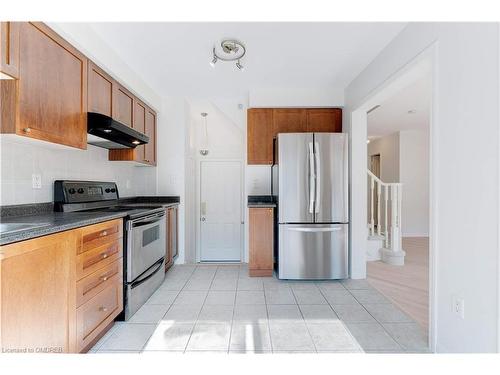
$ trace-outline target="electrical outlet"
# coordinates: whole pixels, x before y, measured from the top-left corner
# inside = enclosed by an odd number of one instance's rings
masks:
[[[452,305],[453,312],[461,318],[464,319],[464,299],[454,296],[453,299],[453,307]]]
[[[35,189],[41,189],[42,185],[42,179],[40,174],[32,174],[32,188]]]

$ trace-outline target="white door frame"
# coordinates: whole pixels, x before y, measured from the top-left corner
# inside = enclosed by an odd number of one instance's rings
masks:
[[[198,158],[196,162],[196,195],[195,204],[196,226],[196,237],[195,241],[196,257],[196,262],[201,263],[201,224],[200,220],[201,192],[201,166],[203,162],[238,162],[240,166],[240,221],[241,225],[240,252],[240,262],[244,262],[244,248],[245,238],[244,215],[244,174],[243,161],[242,159],[226,158],[203,158],[205,159]],[[234,261],[229,263],[235,263]]]
[[[422,67],[428,66],[432,77],[432,96],[429,126],[430,157],[429,194],[430,205],[429,210],[429,328],[428,336],[430,349],[435,352],[436,348],[437,328],[436,324],[437,292],[437,280],[436,273],[438,260],[437,249],[438,223],[436,219],[438,210],[437,189],[436,183],[438,174],[438,166],[435,160],[438,153],[437,144],[438,131],[436,121],[438,108],[437,97],[437,77],[438,73],[437,58],[437,41],[412,60],[408,64],[375,90],[355,109],[349,114],[351,119],[350,137],[351,157],[350,179],[351,185],[351,252],[351,260],[353,251],[357,248],[356,259],[364,259],[364,263],[360,262],[351,269],[351,276],[358,278],[366,277],[366,236],[367,198],[366,192],[367,180],[366,168],[367,152],[366,142],[367,132],[367,111],[399,90],[404,83],[413,81],[421,72]]]

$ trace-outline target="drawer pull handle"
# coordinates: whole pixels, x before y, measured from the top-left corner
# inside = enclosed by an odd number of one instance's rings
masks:
[[[109,233],[106,231],[102,231],[100,234],[101,237],[105,236]]]
[[[103,281],[107,281],[108,280],[108,276],[102,276],[101,279]]]
[[[107,312],[108,310],[109,309],[103,306],[102,306],[98,309],[103,312]]]
[[[23,132],[26,133],[30,133],[31,132],[31,128],[29,127],[25,128],[23,128]]]
[[[104,259],[108,257],[108,254],[106,253],[102,253],[101,256],[102,259]]]

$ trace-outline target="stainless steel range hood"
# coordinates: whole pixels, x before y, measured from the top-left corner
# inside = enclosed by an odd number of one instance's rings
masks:
[[[139,145],[149,143],[149,137],[115,120],[108,116],[102,114],[91,112],[87,112],[87,128],[88,134],[87,143],[90,144],[108,149],[113,149],[134,148]]]

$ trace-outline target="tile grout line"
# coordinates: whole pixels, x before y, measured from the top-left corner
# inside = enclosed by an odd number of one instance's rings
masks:
[[[234,315],[236,307],[236,299],[238,287],[239,278],[239,274],[241,270],[239,267],[238,272],[238,277],[236,281],[236,288],[234,297],[232,314],[231,319],[230,328],[230,332],[228,346],[227,352],[229,355],[230,351],[231,341],[232,337],[232,333],[234,321]]]
[[[161,321],[162,321],[165,316],[170,310],[174,304],[175,301],[178,297],[180,293],[183,289],[190,278],[196,268],[195,266],[189,275],[188,279],[186,280],[181,288],[177,293],[175,297],[167,310],[158,323],[157,321],[154,331],[146,341],[140,351],[140,353],[144,353],[144,349],[154,333],[159,326]],[[174,266],[170,269],[174,269],[175,265]],[[165,282],[165,278],[164,281],[162,282]]]
[[[270,326],[271,326],[269,317],[269,313],[267,300],[266,289],[264,286],[264,282],[263,284],[263,288],[264,298],[266,310],[267,326],[270,340],[271,346],[271,353],[274,353],[274,347],[271,332]],[[274,276],[274,271],[273,273],[273,278]]]
[[[303,314],[298,303],[298,301],[294,290],[292,286],[291,288],[293,297],[294,297],[297,307],[300,313],[305,326],[312,343],[314,347],[315,353],[318,353],[317,347],[311,334],[308,326],[306,322]]]
[[[195,321],[191,330],[190,333],[188,341],[186,343],[183,353],[186,353],[186,351],[189,345],[190,340],[191,342],[192,335],[197,324],[198,324],[199,314],[200,316],[202,310],[205,305],[206,299],[208,298],[208,294],[211,286],[215,277],[217,271],[217,269],[212,278],[204,300],[201,306],[200,310],[197,315]],[[190,280],[194,272],[194,269],[191,275],[190,274]],[[198,264],[196,267],[197,270],[198,266]]]
[[[351,290],[346,288],[350,294],[360,305],[382,328],[388,335],[399,347],[404,353],[404,349],[405,350],[399,342],[399,341],[394,338],[387,330],[381,322],[367,310],[363,303],[358,300],[354,294],[352,294]],[[352,289],[355,290],[371,290],[369,289]],[[376,290],[375,290],[375,291],[379,292]]]

